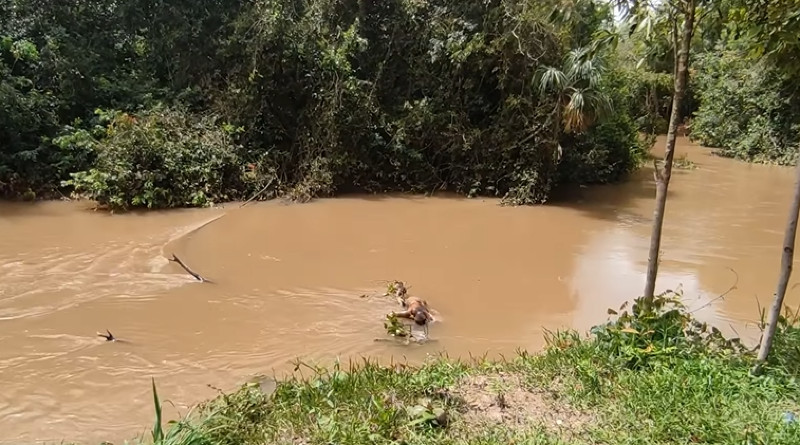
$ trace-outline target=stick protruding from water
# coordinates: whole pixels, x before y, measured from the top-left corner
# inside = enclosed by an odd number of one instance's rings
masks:
[[[97,332],[97,335],[106,339],[106,341],[115,341],[116,339],[111,332],[107,329],[106,332],[106,334]]]
[[[168,260],[179,264],[186,272],[192,276],[197,280],[201,282],[211,282],[204,277],[190,269],[184,262],[173,253],[172,258]]]

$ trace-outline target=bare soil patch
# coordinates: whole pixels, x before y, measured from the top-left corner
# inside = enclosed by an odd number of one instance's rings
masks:
[[[467,425],[476,427],[494,424],[499,424],[516,428],[528,428],[540,426],[551,432],[568,437],[581,436],[595,420],[593,415],[582,411],[570,405],[566,399],[558,396],[557,383],[551,388],[528,388],[519,374],[502,372],[498,374],[469,376],[454,389],[453,393],[461,398],[465,403],[467,411],[463,417]]]

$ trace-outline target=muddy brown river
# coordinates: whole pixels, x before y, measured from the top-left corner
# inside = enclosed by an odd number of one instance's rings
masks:
[[[91,211],[85,202],[50,202],[0,206],[0,443],[123,441],[145,433],[153,418],[150,378],[155,378],[169,419],[216,393],[214,387],[229,391],[256,374],[291,372],[294,358],[325,364],[363,357],[417,362],[442,351],[453,357],[512,355],[517,348],[540,349],[544,329],[573,328],[584,330],[607,319],[606,309],[637,295],[643,287],[654,192],[651,168],[644,168],[625,184],[578,189],[563,201],[536,207],[501,207],[496,200],[447,197],[353,196],[294,206],[276,202],[206,209],[112,215]],[[783,229],[793,181],[792,169],[742,163],[713,156],[683,139],[679,147],[699,168],[674,171],[667,208],[659,289],[682,286],[686,304],[701,317],[751,342],[757,339],[758,304],[768,305],[777,279]],[[442,318],[430,329],[431,343],[407,346],[373,340],[385,337],[381,317],[395,306],[382,298],[361,298],[362,294],[380,293],[391,278],[408,281],[411,293],[426,297]],[[173,252],[214,284],[194,282],[177,264],[166,261]],[[128,342],[106,342],[95,333],[107,329]],[[792,280],[787,302],[796,306],[800,292]],[[721,299],[715,298],[736,283],[736,288]]]

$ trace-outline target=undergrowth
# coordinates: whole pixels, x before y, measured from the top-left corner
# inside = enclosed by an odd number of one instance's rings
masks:
[[[113,209],[136,207],[156,208],[206,205],[212,202],[241,198],[244,194],[234,190],[246,190],[243,170],[232,138],[237,129],[219,123],[210,117],[198,118],[177,109],[153,109],[148,113],[137,116],[121,112],[107,113],[104,121],[107,125],[102,138],[91,143],[97,157],[94,168],[71,174],[72,179],[63,184],[74,187],[75,193],[85,196]],[[76,137],[73,133],[68,137],[71,145]]]
[[[706,53],[698,58],[698,68],[695,76],[697,92],[701,105],[693,117],[691,138],[704,145],[717,148],[716,152],[723,156],[754,162],[794,165],[797,151],[799,121],[797,117],[800,103],[791,92],[795,87],[793,82],[783,78],[778,70],[761,60],[755,63],[743,56],[743,50],[733,43],[732,47]]]
[[[574,5],[585,13],[555,17],[552,4],[526,1],[389,0],[381,2],[349,2],[322,0],[204,0],[171,5],[168,15],[144,1],[111,2],[108,7],[76,8],[61,3],[7,0],[14,4],[0,19],[0,197],[33,199],[73,191],[113,208],[205,206],[218,201],[246,199],[261,189],[257,200],[282,196],[298,201],[354,192],[378,193],[393,192],[431,193],[446,190],[468,196],[493,196],[515,205],[544,203],[561,183],[607,183],[621,180],[638,166],[641,149],[628,91],[618,79],[620,68],[612,47],[592,45],[589,36],[614,20],[608,7]],[[112,110],[113,120],[102,122],[91,112],[96,109]]]
[[[161,432],[159,417],[152,437],[158,444],[463,444],[467,443],[608,444],[796,444],[800,439],[800,422],[791,419],[800,411],[798,336],[800,328],[796,314],[787,313],[779,326],[773,354],[763,374],[751,375],[753,353],[736,339],[725,339],[718,330],[695,321],[680,302],[680,293],[668,292],[651,300],[640,298],[616,311],[609,310],[614,319],[593,329],[587,337],[572,331],[548,333],[546,350],[539,354],[520,353],[513,359],[496,361],[480,360],[467,362],[438,357],[417,368],[404,365],[381,366],[368,360],[345,367],[338,364],[329,369],[298,363],[294,378],[278,382],[274,390],[265,392],[258,383],[248,383],[235,393],[223,395],[199,407],[197,411]],[[483,414],[464,399],[464,383],[481,376],[518,376],[503,382],[503,394],[515,390],[544,393],[555,406],[568,406],[588,415],[589,425],[553,428],[541,421],[542,413],[532,409],[528,421],[474,422]],[[513,408],[500,393],[495,404],[502,410]]]

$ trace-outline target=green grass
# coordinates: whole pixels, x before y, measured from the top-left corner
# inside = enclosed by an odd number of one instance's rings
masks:
[[[400,365],[384,367],[369,361],[326,369],[298,364],[298,377],[278,382],[274,390],[266,395],[257,384],[245,384],[239,391],[224,395],[201,406],[187,418],[166,427],[158,442],[164,444],[484,444],[488,445],[513,444],[800,444],[800,422],[788,423],[783,418],[785,411],[800,414],[797,350],[800,328],[796,320],[781,325],[774,358],[759,377],[751,375],[752,354],[721,339],[714,331],[704,337],[693,331],[698,328],[682,309],[671,306],[667,297],[652,307],[634,304],[632,314],[624,313],[586,338],[571,331],[549,335],[547,350],[535,355],[521,352],[511,360],[458,362],[441,356],[417,368]]]
[[[527,359],[523,368],[533,379],[534,384],[544,385],[558,377],[564,382],[563,392],[570,402],[595,413],[599,420],[584,443],[637,444],[677,444],[692,443],[725,444],[781,444],[800,443],[800,425],[783,423],[782,416],[785,411],[798,412],[800,389],[795,378],[775,369],[760,378],[750,375],[750,362],[736,357],[729,358],[706,356],[675,357],[657,361],[642,369],[625,369],[597,359],[595,346],[590,342],[582,342],[561,350],[551,350],[540,356]]]

